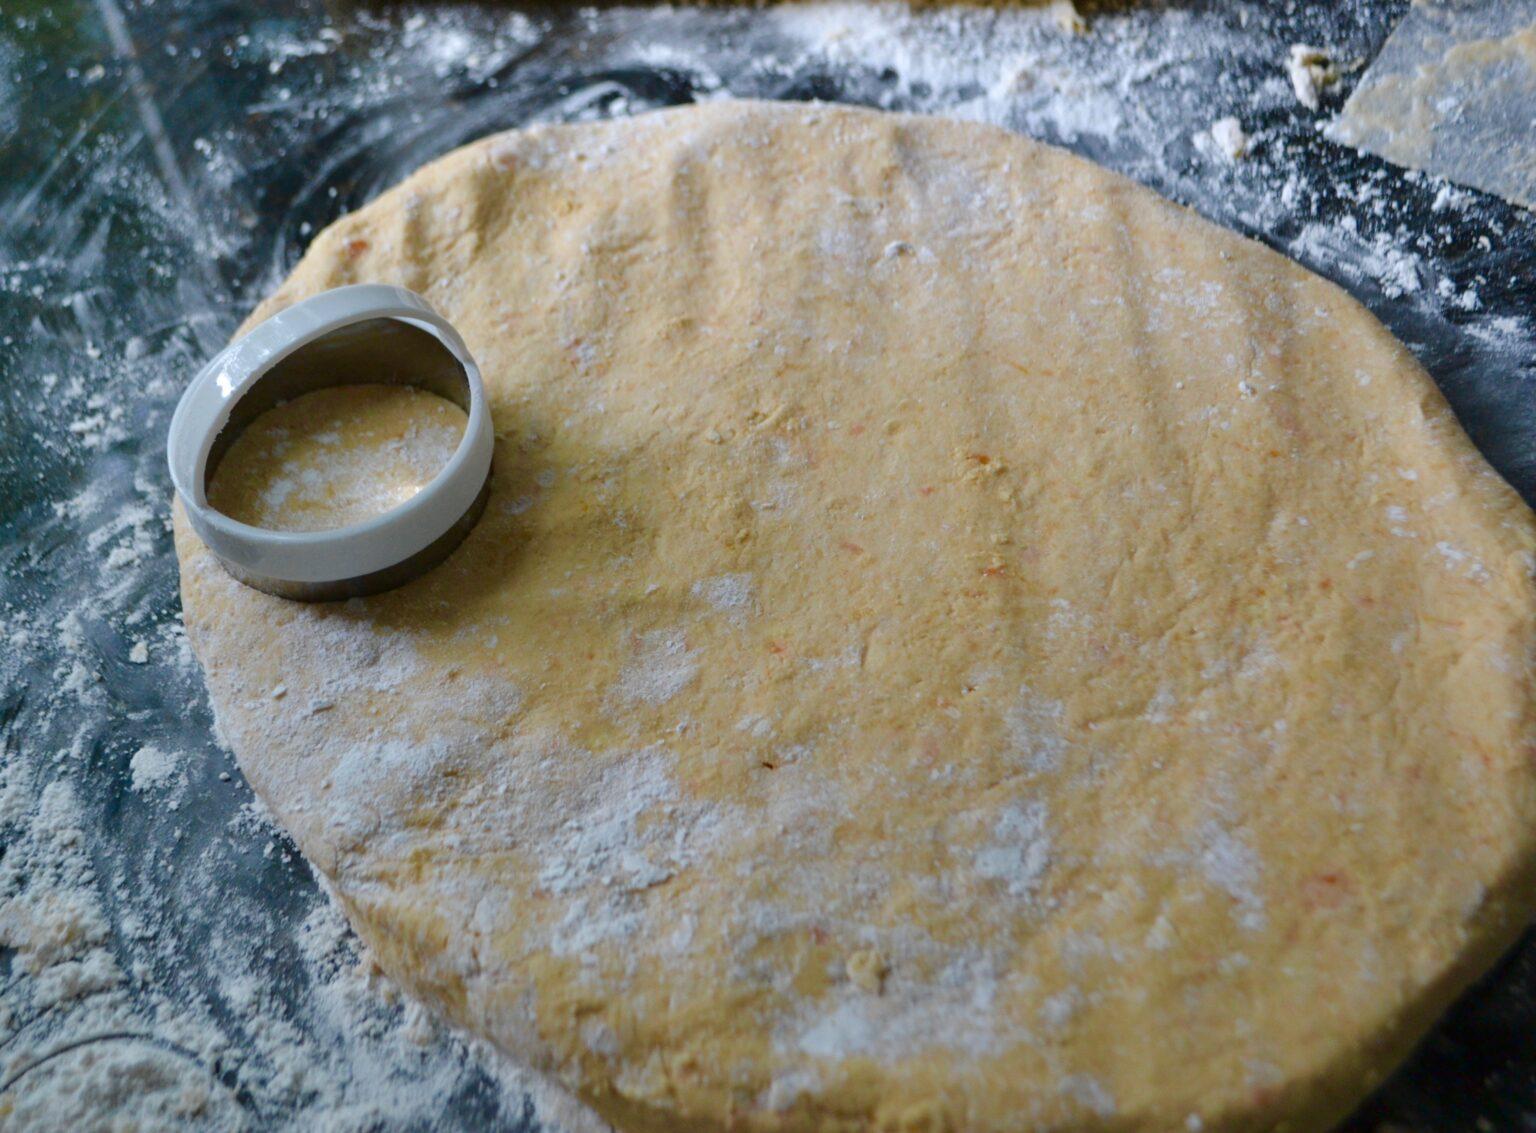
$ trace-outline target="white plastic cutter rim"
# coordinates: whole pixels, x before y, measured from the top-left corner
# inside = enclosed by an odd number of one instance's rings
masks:
[[[423,298],[408,289],[382,284],[359,284],[324,291],[270,317],[216,355],[200,370],[181,398],[171,421],[167,450],[171,478],[194,531],[236,577],[323,588],[373,576],[394,568],[431,548],[481,503],[489,477],[494,440],[481,373],[456,329]],[[399,320],[432,334],[464,368],[469,394],[468,419],[463,436],[449,461],[419,492],[389,510],[359,522],[327,530],[298,532],[272,530],[240,522],[209,506],[206,484],[209,455],[235,407],[277,363],[307,344],[350,324],[384,318]]]

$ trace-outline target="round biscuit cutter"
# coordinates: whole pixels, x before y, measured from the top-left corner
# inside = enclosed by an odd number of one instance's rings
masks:
[[[325,291],[271,316],[206,363],[182,396],[171,422],[167,455],[173,482],[194,530],[233,577],[248,586],[283,598],[307,602],[340,600],[392,590],[437,565],[463,540],[480,516],[489,493],[493,430],[480,371],[456,329],[422,297],[400,287],[365,283]],[[446,465],[417,494],[377,516],[338,528],[308,532],[270,530],[239,522],[209,506],[206,486],[236,438],[264,411],[308,392],[341,384],[405,384],[433,392],[459,405],[469,417],[463,437]]]

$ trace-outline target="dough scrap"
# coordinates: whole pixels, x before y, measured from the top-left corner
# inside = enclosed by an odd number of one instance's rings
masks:
[[[1418,169],[1496,195],[1528,209],[1536,209],[1536,144],[1531,127],[1531,109],[1536,106],[1536,0],[1509,0],[1491,5],[1419,0],[1410,7],[1338,117],[1325,128],[1329,139],[1364,150],[1409,169]]]
[[[372,279],[422,291],[462,330],[488,380],[498,438],[493,493],[480,525],[444,565],[399,591],[343,605],[299,606],[240,587],[176,517],[186,622],[221,724],[251,783],[329,882],[384,969],[423,1000],[520,1060],[556,1074],[623,1130],[1063,1130],[1321,1128],[1357,1101],[1532,914],[1536,520],[1477,453],[1410,354],[1341,289],[1095,165],[990,126],[847,109],[734,102],[497,135],[450,154],[324,233],[254,321],[323,288]]]

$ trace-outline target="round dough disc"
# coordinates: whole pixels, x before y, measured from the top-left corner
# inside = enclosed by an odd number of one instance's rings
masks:
[[[345,605],[289,604],[235,584],[179,522],[186,622],[223,728],[253,786],[332,886],[383,968],[416,995],[518,1059],[554,1072],[624,1130],[1149,1130],[1321,1125],[1348,1109],[1531,914],[1536,758],[1533,742],[1533,515],[1480,458],[1409,353],[1339,288],[1093,164],[989,126],[825,107],[724,103],[609,123],[508,132],[454,152],[325,232],[256,318],[337,284],[384,280],[423,292],[460,328],[486,373],[497,434],[493,495],[482,521],[450,561],[401,590]]]

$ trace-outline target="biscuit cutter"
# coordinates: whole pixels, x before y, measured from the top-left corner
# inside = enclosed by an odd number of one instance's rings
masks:
[[[335,601],[394,589],[437,565],[457,547],[477,521],[488,498],[494,436],[481,373],[458,331],[422,297],[402,287],[363,283],[322,292],[268,318],[208,361],[186,389],[171,420],[167,450],[171,477],[193,529],[233,577],[256,590],[300,602]],[[349,384],[397,384],[422,388],[458,404],[469,416],[463,437],[445,466],[415,495],[377,516],[338,528],[301,532],[271,530],[240,522],[211,507],[206,487],[232,444],[253,420],[276,405],[314,390]]]

